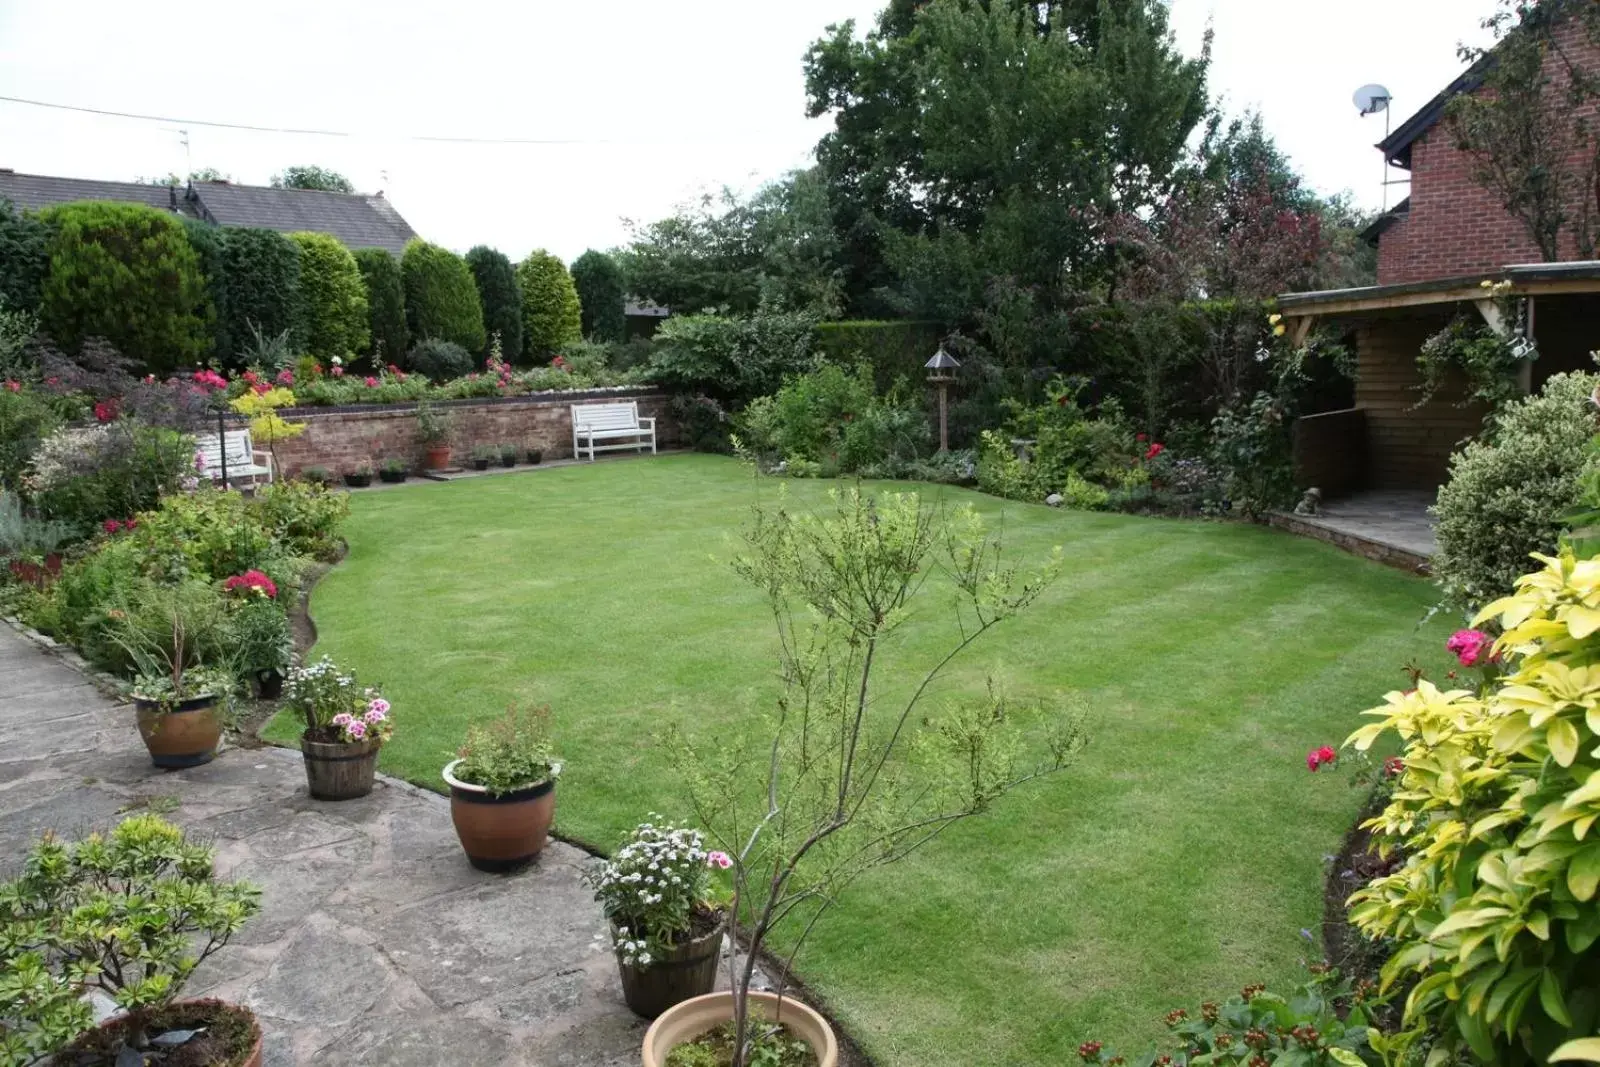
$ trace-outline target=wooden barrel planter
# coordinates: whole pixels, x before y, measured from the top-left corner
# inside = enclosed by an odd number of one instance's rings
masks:
[[[715,986],[723,932],[719,922],[711,931],[670,947],[660,957],[653,957],[648,967],[626,964],[618,953],[618,964],[625,1000],[630,1010],[645,1019],[653,1019],[677,1004],[712,992]],[[614,944],[618,937],[614,923],[611,930]]]
[[[494,873],[506,873],[518,869],[534,859],[546,844],[555,806],[554,781],[547,781],[499,795],[491,795],[481,786],[460,781],[452,772],[459,763],[457,759],[444,768],[443,777],[451,788],[451,816],[459,839],[471,865],[477,869]]]
[[[314,799],[334,801],[353,799],[367,795],[373,789],[376,761],[381,741],[335,742],[318,741],[302,736],[301,746],[310,794]]]
[[[215,695],[207,695],[189,699],[167,709],[159,702],[134,698],[138,728],[155,766],[165,769],[184,769],[206,764],[214,758],[221,738],[222,728]]]

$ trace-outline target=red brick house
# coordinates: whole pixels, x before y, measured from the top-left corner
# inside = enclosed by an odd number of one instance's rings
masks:
[[[1504,333],[1520,332],[1536,343],[1538,356],[1523,368],[1523,387],[1536,390],[1553,373],[1593,366],[1589,353],[1600,348],[1600,262],[1580,259],[1570,234],[1562,242],[1563,263],[1547,263],[1524,223],[1506,211],[1495,194],[1473,179],[1474,158],[1458,146],[1445,114],[1450,100],[1463,93],[1481,93],[1491,57],[1465,72],[1377,146],[1392,164],[1411,172],[1411,195],[1370,227],[1365,236],[1378,248],[1378,285],[1357,289],[1283,295],[1279,305],[1292,330],[1303,336],[1314,323],[1339,323],[1354,335],[1358,358],[1354,409],[1303,418],[1297,428],[1296,452],[1302,481],[1334,496],[1367,489],[1434,492],[1446,478],[1448,458],[1462,440],[1480,431],[1483,411],[1457,405],[1458,396],[1442,395],[1419,407],[1417,356],[1424,341],[1460,313],[1481,313],[1490,326]],[[1600,52],[1577,22],[1571,19],[1552,30],[1556,43],[1584,69],[1600,73]],[[1480,287],[1485,280],[1509,282],[1519,303],[1518,324],[1504,322]],[[1546,74],[1558,85],[1567,69],[1551,59]]]

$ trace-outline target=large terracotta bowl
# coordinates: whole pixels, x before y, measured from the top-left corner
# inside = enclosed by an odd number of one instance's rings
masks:
[[[734,998],[731,992],[721,991],[694,998],[675,1005],[659,1016],[646,1032],[642,1052],[643,1067],[663,1067],[672,1049],[723,1023],[731,1021],[734,1016]],[[775,994],[753,992],[748,996],[752,1012],[760,1011],[764,1019],[774,1019],[785,1024],[801,1039],[808,1043],[817,1057],[820,1067],[838,1067],[838,1043],[829,1024],[818,1012],[790,997],[778,998]]]

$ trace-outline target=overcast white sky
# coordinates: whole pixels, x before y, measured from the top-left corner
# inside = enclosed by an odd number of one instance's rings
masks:
[[[608,247],[624,239],[623,217],[650,221],[700,191],[728,184],[745,189],[804,163],[827,122],[805,120],[801,56],[830,21],[870,21],[882,0],[451,0],[279,0],[270,4],[207,0],[156,8],[113,0],[0,0],[0,94],[102,109],[267,126],[353,131],[355,138],[254,133],[190,126],[187,158],[175,123],[127,121],[0,102],[0,165],[24,172],[119,180],[213,165],[241,182],[262,184],[286,163],[319,163],[344,172],[365,192],[382,188],[420,234],[458,250],[488,242],[517,259],[539,246],[570,260],[588,247]],[[1208,19],[1217,30],[1211,88],[1233,109],[1260,108],[1272,133],[1315,187],[1328,192],[1349,188],[1365,204],[1378,204],[1382,115],[1360,120],[1349,98],[1358,85],[1377,80],[1393,90],[1397,124],[1458,73],[1457,43],[1482,36],[1476,25],[1493,0],[1171,0],[1174,28],[1184,50],[1197,50]],[[417,142],[416,135],[538,139],[574,143],[482,146]]]

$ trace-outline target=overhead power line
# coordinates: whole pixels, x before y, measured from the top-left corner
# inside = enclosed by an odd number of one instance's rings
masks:
[[[187,126],[196,126],[252,132],[343,138],[368,136],[354,132],[322,129],[267,126],[125,112],[0,95],[0,102],[109,117]],[[605,139],[578,139],[446,136],[440,135],[398,135],[397,139],[436,143],[527,145],[566,145],[615,143]]]

